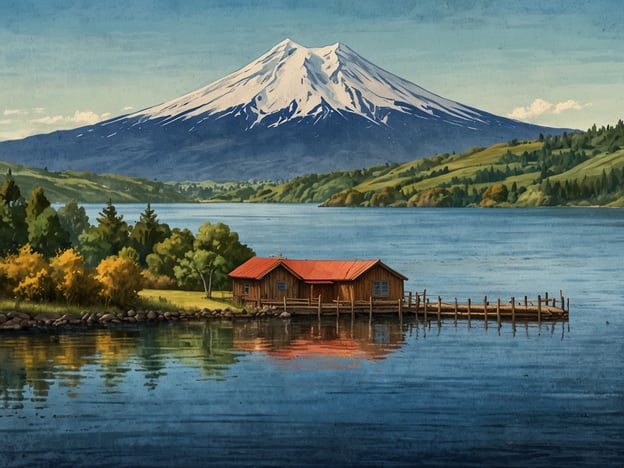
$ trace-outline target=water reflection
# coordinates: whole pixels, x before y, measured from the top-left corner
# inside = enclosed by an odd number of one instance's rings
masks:
[[[199,374],[209,377],[218,377],[238,358],[233,346],[233,328],[231,323],[187,323],[183,324],[136,327],[123,327],[107,329],[87,329],[64,331],[57,333],[29,333],[3,336],[0,342],[0,393],[5,408],[26,398],[45,402],[53,385],[66,389],[69,397],[76,396],[79,389],[92,384],[91,380],[98,377],[103,393],[114,392],[116,388],[126,381],[130,373],[137,372],[143,375],[144,386],[152,389],[156,387],[160,378],[167,374],[167,369],[174,362],[198,369]]]
[[[280,362],[296,361],[294,367],[301,368],[311,365],[315,368],[321,367],[336,368],[357,366],[357,360],[374,360],[381,359],[405,344],[405,334],[403,325],[396,321],[389,320],[372,324],[367,321],[357,320],[346,321],[304,319],[295,321],[257,321],[238,324],[234,331],[234,346],[238,349],[250,352],[263,352],[272,360]]]
[[[0,391],[4,408],[18,407],[21,401],[46,402],[52,388],[60,389],[70,399],[87,392],[107,394],[126,392],[137,384],[149,391],[156,389],[160,382],[177,368],[190,369],[197,380],[224,380],[232,377],[231,366],[250,354],[259,355],[280,366],[299,369],[318,368],[338,369],[359,367],[365,361],[382,360],[405,345],[407,339],[425,338],[432,331],[437,337],[445,328],[457,328],[457,323],[431,321],[426,324],[413,320],[401,321],[391,318],[376,318],[374,323],[344,317],[338,320],[327,317],[321,321],[311,318],[292,320],[270,319],[265,320],[196,322],[117,327],[108,329],[93,329],[67,330],[56,333],[3,334],[0,344]],[[564,323],[560,328],[553,323],[536,327],[536,334],[564,334]],[[529,323],[517,331],[529,335]],[[473,321],[472,327],[484,327]],[[459,326],[468,332],[469,328]]]

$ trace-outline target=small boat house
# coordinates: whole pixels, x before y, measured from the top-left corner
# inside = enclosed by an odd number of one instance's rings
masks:
[[[402,300],[404,296],[404,282],[408,279],[379,260],[299,260],[280,258],[266,258],[254,257],[229,273],[233,281],[233,298],[238,303],[259,305],[275,302],[282,302],[287,298],[319,302],[344,301],[354,302],[376,300]]]

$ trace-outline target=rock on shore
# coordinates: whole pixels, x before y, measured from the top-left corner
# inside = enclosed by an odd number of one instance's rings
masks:
[[[235,313],[230,308],[213,310],[206,309],[190,311],[182,310],[178,311],[130,310],[117,313],[106,312],[84,311],[79,314],[72,314],[49,312],[45,312],[33,314],[19,311],[0,311],[0,331],[15,331],[31,329],[51,329],[70,326],[106,326],[125,323],[131,323],[177,321],[192,321],[214,319],[232,319],[238,317],[252,318],[257,317],[274,317],[289,318],[290,314],[278,311],[274,308],[266,307],[249,311],[245,310]]]

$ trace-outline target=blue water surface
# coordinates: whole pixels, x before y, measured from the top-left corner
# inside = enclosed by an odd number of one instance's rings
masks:
[[[153,205],[161,221],[195,231],[204,221],[228,223],[259,256],[282,254],[290,258],[379,258],[408,277],[405,289],[453,300],[534,296],[547,293],[571,299],[569,322],[489,324],[446,321],[426,325],[412,317],[375,319],[326,318],[319,324],[315,318],[134,326],[53,333],[0,334],[0,388],[3,398],[0,416],[0,464],[16,466],[417,466],[621,466],[624,455],[624,316],[622,301],[624,252],[624,211],[604,209],[324,209],[309,205],[194,204],[190,205]],[[137,219],[144,205],[117,205],[130,223]],[[101,206],[88,205],[88,213],[93,223]]]

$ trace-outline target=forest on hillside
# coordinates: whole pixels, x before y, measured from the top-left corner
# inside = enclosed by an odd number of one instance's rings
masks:
[[[621,119],[615,126],[593,127],[582,133],[565,133],[559,136],[541,135],[537,140],[527,141],[514,140],[485,148],[476,147],[459,154],[443,154],[402,164],[386,164],[363,169],[300,176],[286,183],[267,183],[237,186],[231,190],[211,197],[213,201],[297,203],[317,203],[327,206],[454,207],[479,206],[483,207],[576,206],[624,206],[624,124]]]

